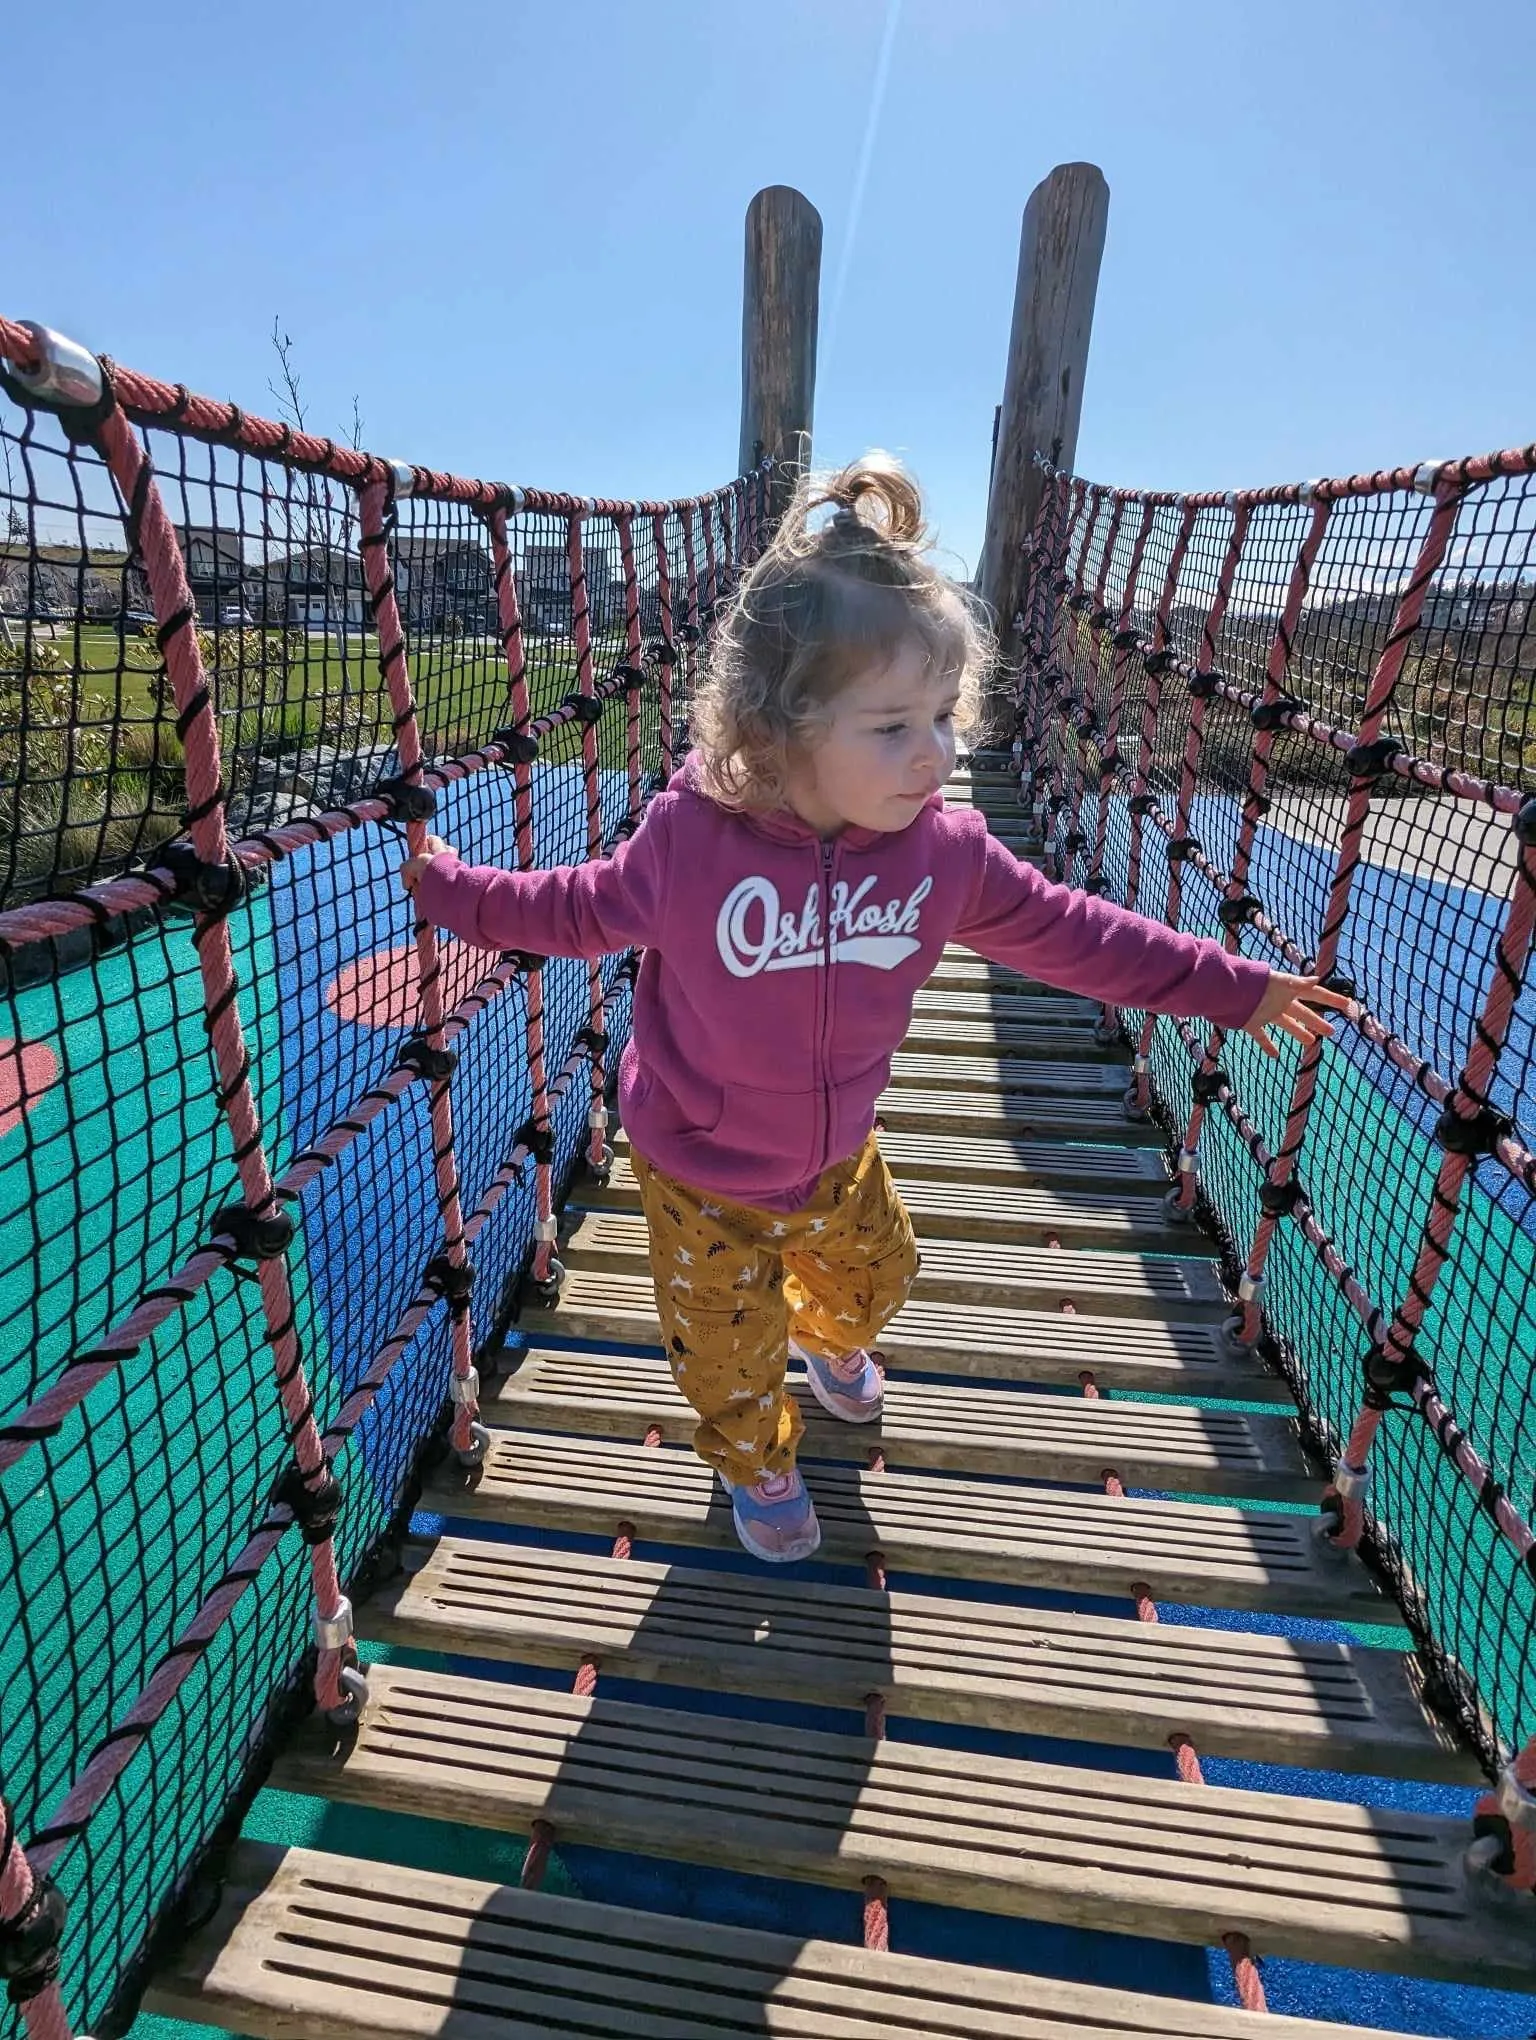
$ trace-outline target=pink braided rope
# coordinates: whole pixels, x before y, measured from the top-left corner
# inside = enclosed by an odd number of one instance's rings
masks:
[[[1070,600],[1061,610],[1062,636],[1053,664],[1058,677],[1053,692],[1053,706],[1076,696],[1083,635],[1079,617]],[[1051,818],[1046,847],[1052,848],[1055,834],[1055,817],[1067,804],[1067,736],[1059,732],[1046,760],[1047,810]],[[1085,502],[1091,506],[1074,567],[1072,599],[1082,598],[1084,576],[1105,494],[1104,490],[1084,486],[1077,508],[1080,513]]]
[[[1066,598],[1056,600],[1045,650],[1044,669],[1036,692],[1034,720],[1029,735],[1028,767],[1032,792],[1032,810],[1042,841],[1047,842],[1053,747],[1049,718],[1060,702],[1065,685],[1064,658],[1070,612]],[[1071,506],[1062,540],[1062,561],[1073,558],[1073,542],[1089,494],[1086,482],[1075,481],[1070,484]],[[1087,542],[1077,549],[1071,577],[1074,590],[1080,590]],[[1050,834],[1054,836],[1054,819],[1050,820]]]
[[[1251,510],[1239,502],[1233,512],[1231,531],[1204,622],[1195,671],[1200,674],[1208,673],[1215,664],[1215,646],[1230,600],[1249,525]],[[1208,701],[1203,694],[1192,702],[1176,804],[1175,839],[1186,839],[1189,835]],[[1181,1146],[1180,1167],[1176,1195],[1179,1210],[1192,1210],[1197,1192],[1193,1138],[1188,1127]],[[1170,926],[1178,927],[1182,906],[1183,872],[1179,862],[1170,862],[1170,877],[1165,918]],[[1138,1056],[1149,1057],[1158,1016],[1147,1014],[1138,1045]],[[1191,1128],[1198,1130],[1198,1119],[1191,1118]]]
[[[1135,537],[1115,629],[1116,637],[1128,629],[1134,612],[1144,557],[1154,521],[1155,507],[1146,506]],[[1103,750],[1114,757],[1124,710],[1131,647],[1123,642],[1113,647],[1111,686]],[[1101,880],[1109,813],[1108,779],[1101,773],[1094,845],[1089,867],[1090,878]]]
[[[641,671],[643,656],[639,593],[632,520],[626,515],[617,519],[624,590],[626,662],[634,671]],[[642,802],[641,753],[641,701],[639,688],[632,684],[626,692],[626,762],[629,821],[633,824],[639,821]],[[663,667],[663,698],[665,703],[670,681],[670,668]],[[662,715],[663,723],[667,719],[665,706]]]
[[[1462,497],[1460,484],[1443,481],[1437,486],[1434,507],[1410,581],[1398,604],[1393,624],[1370,682],[1359,735],[1361,744],[1372,744],[1380,734],[1410,642],[1418,626],[1430,581],[1443,563]],[[1355,871],[1361,859],[1361,842],[1372,795],[1372,781],[1354,778],[1351,783],[1342,830],[1339,859],[1331,886],[1314,965],[1317,976],[1327,977],[1334,969],[1351,899]],[[1284,1134],[1270,1180],[1279,1188],[1289,1184],[1305,1132],[1322,1062],[1321,1041],[1303,1049],[1292,1091]],[[1277,1213],[1261,1212],[1246,1264],[1250,1287],[1260,1280],[1279,1221]]]
[[[1312,515],[1298,547],[1281,610],[1269,647],[1261,700],[1268,705],[1280,699],[1287,678],[1297,626],[1332,509],[1329,500],[1315,502]],[[1255,731],[1250,751],[1249,777],[1230,878],[1226,880],[1200,858],[1202,869],[1226,899],[1241,897],[1251,862],[1253,847],[1263,812],[1274,733],[1262,727]],[[1251,1345],[1260,1333],[1260,1310],[1257,1298],[1239,1302],[1240,1337]],[[1198,1067],[1203,1075],[1214,1071],[1226,1036],[1223,1029],[1213,1028]],[[1185,1141],[1186,1150],[1197,1151],[1207,1107],[1197,1098],[1193,1101]],[[1223,928],[1225,946],[1232,955],[1241,954],[1241,933],[1236,925]],[[1285,959],[1305,971],[1305,961],[1296,950]],[[1279,936],[1266,918],[1266,931]]]
[[[1151,649],[1160,654],[1170,646],[1172,607],[1198,513],[1191,507],[1185,507],[1175,535],[1156,608]],[[1165,678],[1160,664],[1148,673],[1144,698],[1132,795],[1139,798],[1148,795]],[[1130,811],[1126,906],[1134,911],[1138,903],[1145,818],[1137,808]],[[1132,1086],[1134,1108],[1144,1117],[1150,1108],[1150,1086],[1144,1051],[1138,1055]],[[1106,1020],[1114,1017],[1112,1010],[1106,1006]]]
[[[588,962],[588,1026],[592,1038],[590,1120],[587,1158],[594,1171],[603,1168],[606,1152],[603,1128],[596,1115],[605,1111],[606,1059],[603,1046],[605,1023],[605,993],[601,959]],[[594,684],[589,605],[584,568],[582,518],[573,514],[568,523],[568,552],[572,605],[572,635],[577,664],[577,691],[583,698],[593,698]],[[587,825],[587,858],[594,860],[601,856],[603,848],[599,776],[600,754],[596,723],[584,722],[582,730],[582,766]]]
[[[659,515],[652,518],[653,543],[657,560],[658,596],[661,635],[667,647],[675,647],[670,565],[666,545],[665,519]],[[660,716],[663,772],[670,779],[673,765],[673,709],[674,666],[663,662],[660,680]]]
[[[0,1798],[0,1925],[20,1919],[33,1901],[37,1878],[45,1874],[41,1865],[31,1864],[16,1834],[8,1803]],[[72,2028],[65,2012],[57,1983],[49,1984],[22,2005],[21,2012],[28,2040],[72,2040]]]
[[[99,431],[101,449],[128,510],[155,609],[183,742],[191,838],[199,860],[216,867],[227,859],[218,737],[194,626],[196,611],[175,535],[146,454],[119,411],[105,417]],[[221,1106],[230,1127],[236,1166],[247,1208],[260,1219],[278,1211],[248,1072],[249,1058],[236,1003],[236,983],[227,923],[218,916],[200,916],[195,937]],[[260,1261],[256,1272],[267,1334],[275,1360],[279,1392],[300,1475],[313,1488],[328,1477],[295,1329],[295,1312],[286,1262],[282,1257]],[[332,1539],[310,1546],[315,1596],[322,1616],[336,1615],[341,1597]],[[341,1701],[339,1650],[322,1649],[316,1677],[321,1706],[333,1707]]]
[[[379,643],[379,663],[391,701],[395,741],[402,779],[408,784],[420,784],[422,768],[421,741],[388,545],[395,523],[393,495],[385,482],[369,482],[359,496],[361,563]],[[450,1077],[432,1080],[430,1106],[437,1200],[444,1227],[444,1252],[454,1270],[465,1266]],[[478,1402],[467,1390],[473,1375],[473,1334],[468,1299],[450,1305],[450,1336],[453,1371],[457,1386],[450,1442],[459,1453],[470,1450],[479,1416]],[[412,910],[422,1024],[429,1048],[441,1048],[444,1025],[441,961],[435,927],[418,911]],[[428,831],[424,820],[409,817],[405,824],[409,854],[416,857],[425,851]]]
[[[705,548],[706,568],[706,600],[712,611],[721,594],[716,546],[714,519],[711,504],[707,501],[699,508]]]
[[[686,575],[685,694],[690,706],[697,691],[699,629],[699,573],[696,553],[693,510],[685,508],[680,513]],[[669,695],[664,701],[660,725],[663,783],[670,778],[673,767],[675,711]]]
[[[1274,484],[1235,492],[1211,491],[1190,493],[1106,488],[1105,493],[1138,503],[1146,499],[1163,506],[1192,506],[1198,510],[1230,506],[1297,505],[1323,496],[1333,500],[1407,492],[1424,488],[1429,473],[1439,482],[1453,482],[1461,488],[1480,482],[1536,472],[1536,444],[1447,461],[1404,465],[1394,468],[1299,483]],[[1036,462],[1047,475],[1060,472],[1041,456]]]
[[[1085,716],[1092,715],[1096,680],[1102,675],[1103,651],[1097,630],[1090,623],[1086,629],[1080,627],[1073,639],[1073,695]],[[1078,834],[1087,776],[1086,746],[1069,723],[1071,733],[1072,783],[1067,832],[1068,837]],[[1123,519],[1124,505],[1116,501],[1112,510],[1092,593],[1095,612],[1103,606],[1107,582]],[[1068,880],[1073,854],[1064,848],[1062,874]],[[1087,668],[1079,673],[1086,639]]]
[[[393,480],[394,462],[248,413],[232,403],[211,399],[113,363],[110,367],[116,398],[126,416],[141,425],[170,429],[190,438],[275,460],[298,470],[318,471],[359,489]],[[626,510],[637,515],[678,508],[683,500],[696,507],[712,499],[711,495],[666,501],[582,498],[569,494],[466,478],[421,467],[411,468],[413,497],[462,503],[485,512],[500,506],[564,515],[589,508],[610,516]],[[21,325],[0,316],[0,355],[24,370],[38,366],[31,336]]]
[[[1506,919],[1497,944],[1493,974],[1459,1081],[1447,1107],[1461,1119],[1474,1118],[1496,1070],[1520,988],[1536,925],[1536,850],[1523,845]],[[1402,1363],[1411,1360],[1415,1341],[1449,1256],[1464,1184],[1475,1172],[1475,1157],[1447,1149],[1440,1162],[1415,1267],[1382,1342],[1385,1353]],[[1480,1490],[1493,1480],[1425,1379],[1426,1385],[1414,1400],[1427,1416],[1424,1397],[1431,1397],[1456,1436],[1455,1447],[1443,1432],[1440,1439],[1460,1471]],[[1365,1528],[1364,1497],[1330,1488],[1324,1498],[1339,1511],[1339,1525],[1334,1541],[1348,1549],[1358,1545]],[[1344,1467],[1363,1471],[1383,1413],[1363,1401],[1341,1459]],[[1501,1496],[1493,1501],[1494,1519],[1524,1559],[1530,1532]]]
[[[531,730],[523,628],[509,548],[505,511],[497,511],[490,519],[494,580],[502,638],[507,662],[512,719],[519,731]],[[537,966],[527,973],[526,1048],[532,1095],[531,1119],[544,1140],[553,1136],[543,1023],[543,969]],[[536,1282],[548,1281],[554,1248],[550,1230],[554,1212],[553,1163],[543,1159],[536,1164],[535,1187],[536,1236],[531,1273]],[[535,864],[531,762],[514,763],[516,849],[519,870],[531,870]]]

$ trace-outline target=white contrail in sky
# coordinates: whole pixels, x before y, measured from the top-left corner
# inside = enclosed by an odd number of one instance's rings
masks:
[[[853,251],[860,222],[876,136],[886,93],[894,40],[903,0],[887,0],[887,13],[876,66],[868,112],[853,187],[846,227],[826,323],[825,340],[820,350],[822,371],[829,363],[833,350]]]

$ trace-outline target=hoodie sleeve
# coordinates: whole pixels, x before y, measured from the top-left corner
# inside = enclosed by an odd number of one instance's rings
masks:
[[[670,842],[667,813],[659,800],[640,828],[609,855],[577,866],[531,871],[508,871],[498,867],[464,864],[454,855],[439,855],[428,864],[417,887],[416,901],[422,916],[471,944],[490,950],[522,949],[544,956],[594,958],[633,946],[660,947]]]
[[[955,939],[984,956],[1058,988],[1115,1004],[1191,1018],[1202,1017],[1229,1031],[1245,1026],[1257,1008],[1271,974],[1263,963],[1229,953],[1221,943],[1177,931],[1091,895],[1049,882],[1035,867],[1021,863],[1002,843],[987,835],[979,879],[955,930]]]

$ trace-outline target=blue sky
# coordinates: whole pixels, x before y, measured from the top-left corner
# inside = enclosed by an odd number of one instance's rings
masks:
[[[1096,160],[1112,187],[1109,229],[1078,463],[1099,478],[1172,486],[1229,486],[1483,448],[1536,434],[1536,267],[1531,260],[1536,133],[1518,106],[1536,66],[1536,12],[1521,0],[1222,0],[902,0],[857,221],[850,219],[889,0],[612,0],[205,6],[72,3],[10,10],[4,61],[10,200],[0,221],[0,302],[143,368],[267,408],[273,313],[292,334],[317,424],[342,428],[356,391],[374,449],[508,480],[616,494],[668,494],[715,482],[735,463],[742,223],[752,192],[769,181],[798,184],[826,222],[817,452],[834,459],[883,443],[907,455],[929,490],[943,538],[969,563],[980,546],[992,412],[1000,392],[1022,204],[1055,161]],[[838,274],[846,279],[830,349],[826,323]]]

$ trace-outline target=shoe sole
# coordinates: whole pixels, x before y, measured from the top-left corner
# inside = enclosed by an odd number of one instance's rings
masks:
[[[812,1556],[820,1547],[822,1539],[819,1523],[814,1541],[803,1549],[786,1552],[767,1550],[756,1544],[733,1506],[733,1520],[739,1541],[748,1554],[762,1562],[770,1564],[784,1564],[800,1562]]]
[[[824,1388],[817,1369],[807,1361],[805,1367],[806,1379],[813,1395],[824,1410],[835,1419],[848,1425],[865,1425],[878,1421],[883,1413],[883,1394],[864,1412],[853,1414],[838,1406],[831,1391]]]

